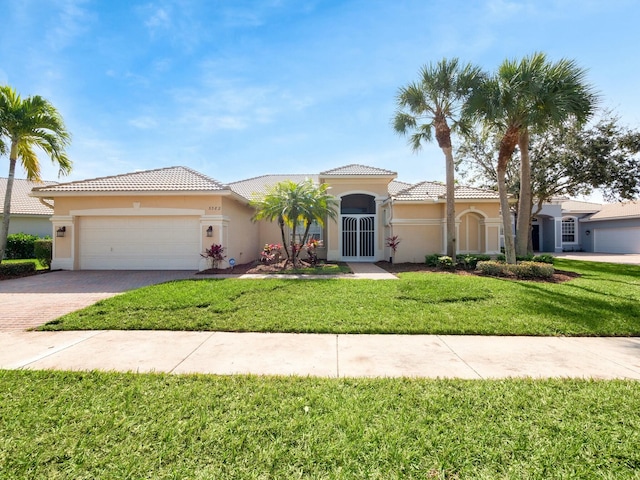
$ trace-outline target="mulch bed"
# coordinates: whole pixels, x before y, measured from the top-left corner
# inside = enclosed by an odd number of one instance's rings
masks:
[[[425,265],[427,264],[407,263],[392,264],[386,261],[375,262],[377,266],[391,273],[418,272],[430,273],[428,272],[448,273],[460,275],[486,276],[474,270],[459,269],[448,271]],[[533,279],[529,281],[548,283],[562,283],[582,276],[574,272],[556,270],[551,279]],[[523,280],[519,279],[514,276],[499,277],[500,278],[516,280]]]
[[[285,261],[278,263],[269,265],[253,262],[235,266],[234,268],[204,270],[197,273],[206,275],[227,274],[239,275],[246,274],[266,274],[282,272],[284,270],[290,270],[294,267],[288,263],[285,269]],[[386,261],[380,261],[375,264],[385,270],[394,274],[406,272],[443,273],[448,273],[460,275],[467,275],[484,276],[478,272],[471,270],[458,269],[449,271],[444,271],[434,267],[430,267],[425,264],[411,263],[390,263]],[[548,283],[562,283],[581,276],[579,273],[556,270],[552,278],[548,279],[538,279],[529,281]],[[512,277],[499,277],[506,279],[519,280],[514,276]],[[310,266],[303,261],[301,267],[305,267]]]

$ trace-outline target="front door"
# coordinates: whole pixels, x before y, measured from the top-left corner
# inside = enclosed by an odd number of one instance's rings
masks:
[[[375,261],[375,215],[342,215],[342,256],[344,260],[367,261]]]
[[[376,208],[375,197],[365,194],[350,194],[341,198],[341,256],[343,261],[375,261],[376,251],[375,239],[376,217]]]

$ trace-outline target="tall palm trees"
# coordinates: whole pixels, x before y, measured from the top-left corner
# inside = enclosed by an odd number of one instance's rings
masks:
[[[9,149],[9,172],[4,203],[4,212],[0,236],[0,263],[4,256],[10,221],[11,199],[16,165],[19,158],[27,174],[28,179],[34,181],[40,181],[40,165],[33,147],[40,147],[59,167],[60,174],[68,174],[71,169],[71,162],[65,152],[65,147],[69,144],[70,136],[66,129],[62,118],[56,109],[46,100],[39,96],[34,96],[23,99],[10,86],[0,86],[0,144]]]
[[[462,105],[481,77],[480,69],[469,64],[462,66],[457,58],[449,60],[444,59],[437,63],[424,66],[421,71],[420,80],[401,88],[397,95],[397,111],[394,118],[394,128],[398,133],[405,134],[412,132],[409,143],[414,151],[419,151],[423,141],[432,141],[434,130],[436,139],[445,156],[446,164],[446,195],[447,253],[455,262],[456,250],[455,217],[455,197],[454,162],[451,138],[451,131],[461,126],[460,115]]]
[[[531,130],[542,130],[551,125],[556,125],[571,117],[582,123],[592,114],[597,99],[591,88],[585,81],[585,71],[579,68],[574,61],[564,59],[554,63],[549,62],[544,54],[536,53],[519,61],[507,60],[501,64],[496,74],[489,78],[476,88],[470,97],[465,109],[466,113],[474,115],[486,126],[499,132],[501,138],[498,156],[497,176],[503,222],[506,258],[508,263],[516,263],[516,254],[523,255],[527,253],[530,230],[532,202],[531,189],[531,174],[529,158],[529,135]],[[520,151],[521,158],[520,179],[520,192],[517,225],[517,245],[514,244],[505,178],[508,163],[517,146]]]
[[[314,221],[323,226],[326,218],[337,219],[337,200],[326,191],[330,188],[328,184],[314,186],[310,180],[299,183],[288,180],[274,185],[264,196],[251,202],[256,209],[253,220],[260,220],[277,221],[281,232],[282,242],[288,261],[295,263],[300,251],[296,242],[296,231],[301,223],[304,230],[301,244],[305,245],[309,230]],[[292,230],[288,239],[285,231],[285,225]]]

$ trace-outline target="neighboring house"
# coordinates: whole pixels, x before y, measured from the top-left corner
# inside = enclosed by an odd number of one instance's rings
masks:
[[[391,252],[385,239],[396,234],[401,240],[394,262],[423,262],[426,254],[445,252],[445,186],[439,183],[423,182],[412,184],[396,181],[396,172],[360,165],[350,165],[315,174],[305,175],[266,175],[236,182],[226,185],[186,167],[173,167],[34,188],[32,196],[56,201],[52,222],[55,231],[52,268],[73,269],[204,269],[206,264],[199,254],[213,243],[225,246],[226,262],[232,258],[239,264],[256,260],[264,244],[281,242],[279,228],[275,223],[251,221],[254,211],[249,201],[264,194],[268,188],[284,180],[299,182],[308,178],[316,184],[329,183],[331,194],[339,200],[338,222],[329,220],[322,229],[317,225],[311,234],[324,242],[320,257],[333,261],[375,261],[389,259]],[[458,251],[462,253],[498,253],[500,242],[499,198],[496,192],[460,186],[456,188],[456,217],[458,236]]]
[[[50,201],[46,204],[38,199],[29,195],[34,187],[46,186],[55,184],[55,182],[47,182],[37,183],[22,179],[14,179],[11,202],[11,216],[9,228],[9,234],[22,233],[43,237],[52,235],[52,226],[50,218],[53,214],[53,207]],[[5,194],[6,194],[7,178],[0,178],[0,215],[4,214],[3,209]]]
[[[601,204],[559,198],[545,205],[533,222],[532,238],[534,251],[559,252],[581,251],[603,253],[640,253],[640,202],[626,202],[611,204]]]

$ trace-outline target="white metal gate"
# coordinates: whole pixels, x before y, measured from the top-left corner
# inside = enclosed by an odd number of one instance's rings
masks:
[[[342,256],[344,260],[352,260],[373,261],[375,258],[375,215],[342,215]]]

